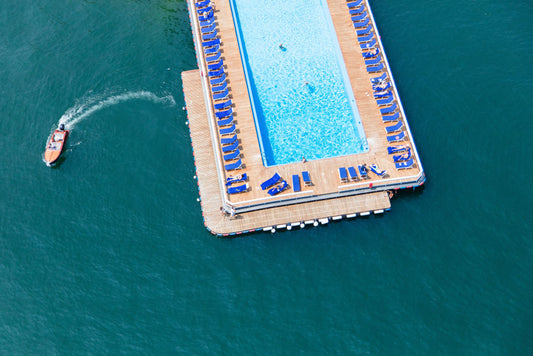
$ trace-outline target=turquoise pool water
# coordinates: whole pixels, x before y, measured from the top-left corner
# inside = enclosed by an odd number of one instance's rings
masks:
[[[360,153],[368,150],[368,146],[346,70],[327,5],[326,0],[255,0],[230,0],[240,45],[257,132],[262,152],[264,164],[268,166],[298,162],[304,157],[310,160]]]

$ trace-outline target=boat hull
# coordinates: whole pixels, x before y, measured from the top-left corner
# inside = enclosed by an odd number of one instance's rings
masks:
[[[55,130],[51,136],[46,146],[44,154],[44,160],[47,165],[50,166],[57,162],[63,151],[69,134],[69,130]]]

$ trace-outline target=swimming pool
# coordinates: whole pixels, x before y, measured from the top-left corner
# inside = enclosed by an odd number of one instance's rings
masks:
[[[263,163],[267,166],[299,162],[304,158],[311,160],[368,152],[368,145],[328,8],[325,0],[230,0],[253,112],[258,138],[262,151]]]

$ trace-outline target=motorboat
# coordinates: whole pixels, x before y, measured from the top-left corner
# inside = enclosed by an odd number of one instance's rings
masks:
[[[59,128],[54,131],[49,140],[46,146],[44,154],[44,160],[47,165],[50,166],[57,162],[63,151],[69,134],[69,130],[65,130],[64,124],[60,124]]]

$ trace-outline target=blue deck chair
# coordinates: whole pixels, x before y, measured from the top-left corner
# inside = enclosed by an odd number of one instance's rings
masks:
[[[382,115],[389,114],[390,114],[396,111],[397,107],[396,103],[393,103],[390,107],[382,108],[381,107],[380,111]]]
[[[373,85],[373,90],[376,91],[382,91],[390,89],[392,86],[393,85],[389,82],[380,82],[382,83],[374,84]]]
[[[370,170],[378,176],[382,178],[384,178],[387,173],[386,170],[380,170],[378,166],[376,164],[372,164],[369,168],[370,168]]]
[[[406,152],[398,155],[393,155],[393,160],[395,163],[403,161],[407,161],[407,160],[411,159],[412,155],[411,150],[407,150]]]
[[[351,181],[357,181],[358,177],[357,173],[354,167],[352,166],[350,167],[348,167],[348,173]]]
[[[393,95],[389,95],[377,100],[376,101],[378,105],[378,106],[387,105],[388,105],[394,101],[394,99]]]
[[[362,54],[363,58],[368,59],[372,58],[378,55],[379,53],[379,47],[374,53],[370,52],[362,52]]]
[[[407,169],[412,167],[414,163],[414,161],[412,157],[410,160],[403,162],[401,162],[395,163],[396,167],[398,170],[403,169]]]
[[[220,69],[213,71],[209,71],[208,73],[209,77],[218,77],[222,75],[223,73],[224,75],[224,70],[222,66]]]
[[[213,32],[205,34],[202,34],[202,41],[207,41],[215,39],[217,37],[218,33],[215,29]]]
[[[212,54],[219,52],[220,48],[221,47],[217,44],[211,47],[208,47],[204,49],[204,52],[206,56]]]
[[[199,16],[199,21],[206,21],[214,17],[214,13],[211,9],[210,11],[204,12],[200,15]]]
[[[213,95],[213,99],[215,100],[219,100],[224,99],[228,96],[229,92],[227,88],[226,90],[220,93],[217,93]]]
[[[400,131],[403,126],[403,122],[402,121],[398,121],[395,125],[385,127],[387,135],[395,132]]]
[[[228,171],[232,170],[239,169],[242,167],[242,163],[241,159],[238,160],[232,163],[225,165],[225,169]]]
[[[368,59],[365,60],[365,64],[368,66],[376,65],[376,64],[380,63],[382,59],[381,55],[377,55],[376,58]]]
[[[373,25],[369,24],[365,28],[357,30],[356,32],[357,36],[368,35],[372,30],[372,26]],[[375,39],[372,41],[375,42]],[[355,26],[356,26],[355,22],[354,25]]]
[[[219,129],[219,131],[220,135],[224,136],[225,135],[230,135],[235,133],[235,129],[236,129],[235,123],[233,123],[232,126],[225,128],[223,128]]]
[[[384,69],[384,65],[383,63],[379,63],[379,65],[375,66],[373,66],[367,67],[367,72],[369,73],[373,73],[378,72]]]
[[[238,148],[239,144],[238,140],[236,140],[233,144],[226,146],[222,146],[222,149],[223,153],[227,153],[236,150]]]
[[[220,103],[214,105],[214,108],[218,110],[221,110],[232,106],[232,102],[231,100],[227,100],[227,101]]]
[[[217,52],[214,55],[210,56],[206,56],[206,62],[210,63],[213,62],[218,61],[221,57],[221,51]]]
[[[213,10],[212,7],[208,6],[210,7],[206,7],[199,9],[197,9],[197,13],[200,14]]]
[[[383,115],[382,117],[382,121],[385,123],[387,123],[398,120],[400,116],[399,112],[397,112],[392,115]]]
[[[278,194],[284,190],[288,187],[288,184],[284,179],[280,184],[268,190],[268,194],[272,196]]]
[[[223,157],[225,161],[227,161],[235,159],[239,157],[240,156],[240,152],[239,149],[236,149],[235,151],[224,155]]]
[[[212,90],[213,94],[223,92],[225,90],[227,90],[227,83],[225,82],[222,83],[224,84],[215,87],[214,85],[212,88]]]
[[[383,74],[377,77],[371,79],[372,84],[378,84],[383,81],[387,78],[387,73],[383,73]]]
[[[224,64],[222,59],[220,59],[220,61],[212,64],[208,64],[208,70],[212,71],[217,70],[218,70],[223,67]]]
[[[373,32],[372,32],[367,35],[359,37],[358,38],[359,43],[362,43],[367,42],[373,39],[374,35]]]
[[[244,184],[239,186],[229,187],[228,190],[228,194],[233,194],[245,192],[247,191],[249,187],[248,183],[246,183]]]
[[[388,96],[392,95],[391,91],[389,90],[390,91],[386,91],[374,92],[373,95],[375,99],[388,97]]]
[[[355,2],[351,2],[346,5],[350,8],[353,8],[359,6],[361,4],[363,0],[356,0]]]
[[[236,140],[237,142],[237,134],[235,134],[231,137],[222,137],[221,139],[221,143],[222,145],[226,145],[233,144]]]
[[[410,147],[406,145],[399,145],[397,146],[388,146],[387,150],[389,155],[392,154],[406,151],[407,150],[411,151],[410,150]]]
[[[232,124],[233,122],[233,117],[232,115],[222,120],[217,121],[218,126],[220,127]]]
[[[210,0],[203,0],[205,1],[200,1],[195,4],[196,6],[197,7],[201,8],[206,6],[212,1]]]
[[[215,21],[214,17],[212,17],[208,18],[208,19],[204,21],[200,21],[200,25],[201,27],[205,27],[210,25],[214,23],[215,23]]]
[[[362,164],[364,165],[358,165],[358,168],[359,174],[363,180],[368,178],[368,171],[366,165],[367,164]]]
[[[209,25],[201,28],[201,33],[204,34],[210,33],[216,30],[216,24],[213,22]]]
[[[305,186],[310,186],[312,185],[309,173],[308,171],[302,171],[302,176],[304,183]]]
[[[361,50],[365,50],[373,47],[376,46],[377,43],[375,37],[372,41],[365,43],[361,43],[360,46]]]
[[[347,183],[348,181],[347,171],[345,167],[340,167],[339,169],[338,167],[339,178],[341,183]]]
[[[272,177],[260,184],[262,190],[265,190],[278,182],[281,178],[281,176],[276,172]]]
[[[235,176],[230,176],[226,178],[226,186],[228,186],[234,183],[245,181],[248,179],[247,173],[242,173],[244,174],[239,174]]]
[[[298,174],[294,175],[292,175],[292,182],[293,190],[294,192],[298,192],[301,191],[300,182],[300,178]]]
[[[208,41],[204,41],[202,42],[202,46],[205,48],[217,45],[221,45],[219,44],[221,43],[219,38],[216,38],[216,39]]]
[[[223,111],[217,112],[215,114],[219,120],[230,115],[233,113],[231,106],[229,109]]]
[[[359,29],[364,27],[368,25],[369,27],[368,31],[364,32],[366,33],[360,33],[362,34],[366,34],[370,33],[371,27],[372,29],[371,25],[369,25],[370,20],[367,16],[367,18],[360,22],[353,22],[353,25],[355,29]]]
[[[358,22],[363,20],[368,17],[367,16],[367,15],[366,11],[360,14],[361,15],[352,16],[351,18],[352,22]]]
[[[222,76],[215,78],[210,80],[210,84],[213,85],[218,85],[224,82],[225,82],[226,78],[225,74],[223,72]]]
[[[364,5],[358,8],[351,8],[349,11],[350,14],[352,15],[356,15],[360,14],[365,10],[365,6]]]
[[[401,141],[405,138],[405,133],[406,132],[402,131],[399,133],[391,136],[387,136],[387,139],[389,143]]]

